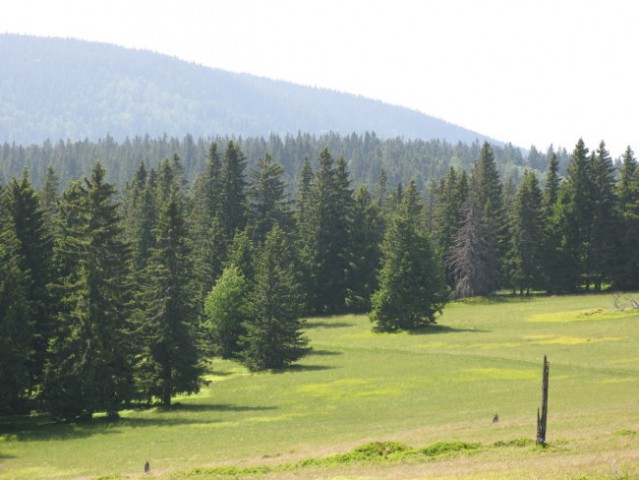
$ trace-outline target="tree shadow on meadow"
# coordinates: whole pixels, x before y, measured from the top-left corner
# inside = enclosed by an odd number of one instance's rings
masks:
[[[294,364],[285,368],[279,369],[275,369],[271,370],[272,373],[277,374],[282,374],[291,372],[295,373],[331,370],[338,367],[333,366],[319,365],[312,365]]]
[[[412,335],[424,335],[443,334],[466,333],[486,333],[490,332],[490,330],[471,328],[457,328],[444,325],[432,324],[434,325],[428,325],[416,330],[408,332]]]
[[[214,424],[224,422],[223,418],[208,418],[197,415],[187,415],[191,413],[212,412],[226,413],[231,412],[246,412],[275,410],[279,407],[269,406],[250,406],[227,404],[188,404],[176,403],[169,409],[154,408],[152,412],[148,407],[139,409],[133,416],[123,416],[118,419],[109,419],[105,417],[97,417],[87,421],[76,423],[60,423],[45,415],[4,419],[0,419],[0,436],[10,440],[26,441],[39,440],[60,440],[84,438],[96,435],[114,434],[123,433],[122,428],[136,428],[166,426],[185,426],[193,424]]]
[[[310,352],[309,356],[334,356],[343,355],[344,352],[335,350],[322,350],[314,349]]]
[[[177,402],[172,405],[170,409],[164,410],[158,409],[159,414],[163,413],[182,412],[180,411],[189,412],[242,412],[261,411],[274,410],[278,407],[270,406],[252,406],[228,404],[208,404],[200,403],[194,404],[188,403],[184,404]]]
[[[305,329],[329,329],[346,328],[353,327],[357,323],[340,321],[318,320],[313,320],[311,321],[306,321],[304,325]]]

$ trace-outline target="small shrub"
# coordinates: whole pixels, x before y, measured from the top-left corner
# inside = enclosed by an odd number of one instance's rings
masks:
[[[493,444],[494,447],[526,447],[535,445],[535,441],[531,439],[525,438],[520,438],[504,441],[498,441]]]
[[[423,455],[430,457],[441,456],[462,452],[466,451],[470,452],[481,448],[483,444],[477,443],[471,443],[459,441],[455,442],[439,442],[419,450],[418,452]]]

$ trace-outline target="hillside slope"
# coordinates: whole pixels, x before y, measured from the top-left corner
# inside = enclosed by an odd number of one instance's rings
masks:
[[[37,144],[47,139],[96,140],[109,134],[116,139],[148,134],[152,136],[182,136],[189,133],[196,137],[228,134],[250,136],[304,132],[315,134],[333,132],[345,135],[373,131],[381,138],[442,139],[451,143],[483,141],[485,136],[408,109],[357,96],[204,67],[164,55],[105,44],[69,39],[45,38],[6,34],[0,36],[0,143]]]

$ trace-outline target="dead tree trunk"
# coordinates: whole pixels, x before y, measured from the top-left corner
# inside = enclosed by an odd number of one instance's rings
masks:
[[[542,383],[542,400],[541,413],[538,408],[537,415],[537,435],[536,444],[544,446],[546,445],[546,435],[548,402],[549,372],[549,365],[546,356],[544,356],[543,374]]]

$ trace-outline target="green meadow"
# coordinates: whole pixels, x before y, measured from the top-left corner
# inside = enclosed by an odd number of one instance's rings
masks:
[[[639,478],[639,312],[624,312],[614,309],[614,295],[603,295],[518,298],[501,296],[449,304],[436,325],[415,334],[374,334],[366,315],[307,319],[307,330],[314,352],[294,367],[281,372],[251,374],[236,363],[213,360],[208,384],[198,395],[177,398],[174,410],[151,409],[123,411],[121,420],[110,423],[100,417],[87,424],[54,425],[44,417],[0,420],[0,479],[124,478],[201,479],[335,479],[517,478],[606,479]],[[537,410],[541,401],[541,373],[544,354],[550,362],[550,382],[547,447],[534,446]],[[143,465],[148,460],[152,471],[145,475]]]

